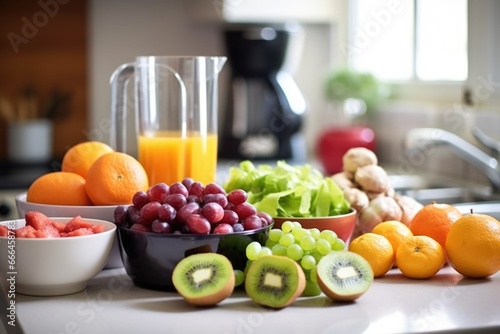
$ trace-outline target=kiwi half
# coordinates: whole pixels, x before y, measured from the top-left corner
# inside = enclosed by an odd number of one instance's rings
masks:
[[[251,299],[258,304],[273,308],[282,308],[292,303],[304,291],[306,282],[305,275],[301,267],[293,260],[283,256],[269,255],[260,258],[251,263],[248,269],[245,280],[245,288],[246,292]]]
[[[355,253],[348,251],[334,251],[321,258],[317,265],[317,280],[320,288],[324,294],[333,300],[340,301],[352,301],[358,298],[366,292],[371,285],[374,279],[374,275],[371,267],[367,261],[361,256]]]
[[[186,257],[179,262],[175,267],[172,274],[172,282],[178,293],[190,304],[200,306],[208,306],[217,304],[231,295],[234,289],[235,283],[235,278],[233,268],[231,262],[223,255],[216,253],[198,253]]]

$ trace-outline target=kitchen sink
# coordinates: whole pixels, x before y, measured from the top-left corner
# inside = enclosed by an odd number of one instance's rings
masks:
[[[390,181],[394,189],[397,193],[410,196],[422,204],[427,204],[434,201],[437,202],[452,204],[473,202],[496,201],[500,201],[500,193],[494,191],[491,186],[478,184],[473,182],[440,176],[432,175],[389,175]]]

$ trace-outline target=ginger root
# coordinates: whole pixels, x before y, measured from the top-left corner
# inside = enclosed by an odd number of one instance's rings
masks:
[[[348,172],[355,173],[358,168],[368,165],[378,165],[378,159],[374,152],[366,148],[360,147],[356,147],[350,149],[344,154],[342,159],[343,165],[343,169]]]

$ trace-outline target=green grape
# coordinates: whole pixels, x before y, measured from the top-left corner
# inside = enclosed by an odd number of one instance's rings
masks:
[[[327,240],[323,239],[320,239],[316,240],[316,250],[321,254],[325,255],[331,252],[331,246],[329,242]]]
[[[320,230],[317,228],[310,228],[309,230],[311,237],[312,235],[315,239],[319,239],[318,238],[320,234]]]
[[[292,259],[296,261],[300,261],[304,254],[304,253],[303,249],[297,244],[294,243],[294,244],[289,245],[287,249],[287,256]]]
[[[271,248],[279,242],[275,241],[274,241],[270,239],[267,239],[265,243],[265,246],[269,248]]]
[[[295,243],[295,239],[293,235],[290,233],[284,233],[281,237],[279,241],[279,243],[287,247],[294,243]]]
[[[303,250],[308,251],[309,251],[313,250],[316,246],[316,239],[310,235],[304,235],[306,236],[301,237],[299,241],[299,243]]]
[[[286,256],[287,251],[287,247],[282,245],[278,243],[279,244],[274,245],[271,249],[274,256],[275,255]]]
[[[338,238],[337,239],[334,244],[331,245],[332,250],[336,251],[340,251],[345,250],[346,245],[344,241],[342,239]]]
[[[249,244],[248,245],[246,249],[246,255],[248,259],[252,261],[256,260],[258,255],[262,248],[261,244],[259,242],[255,241],[254,241]]]
[[[286,221],[282,224],[281,229],[284,233],[290,233],[294,227],[294,223],[290,221]]]
[[[294,226],[294,229],[298,229],[302,228],[302,226],[299,222],[295,221],[293,222]]]
[[[257,259],[262,257],[272,255],[272,252],[270,248],[266,247],[262,247],[257,256]]]
[[[319,262],[324,255],[320,253],[316,250],[315,250],[309,254],[311,255],[315,258],[316,262]]]
[[[284,232],[280,229],[271,229],[268,234],[268,238],[273,241],[278,242],[283,233]]]
[[[313,269],[316,264],[316,260],[312,255],[308,254],[303,256],[300,263],[303,269],[308,270]]]
[[[236,269],[234,270],[235,280],[235,286],[239,286],[240,285],[244,282],[245,278],[245,273],[241,270]]]
[[[323,230],[322,232],[321,230],[319,237],[320,239],[324,239],[330,243],[330,245],[333,245],[336,241],[338,238],[337,234],[333,231],[329,230]]]
[[[294,236],[296,240],[300,240],[303,236],[310,235],[309,231],[308,230],[301,227],[299,228],[294,228],[291,233],[292,233],[293,237]]]

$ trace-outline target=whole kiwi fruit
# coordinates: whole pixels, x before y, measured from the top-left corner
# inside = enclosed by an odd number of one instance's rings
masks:
[[[287,257],[274,255],[269,255],[259,258],[252,262],[248,268],[245,280],[245,290],[248,296],[255,302],[261,305],[273,308],[282,308],[289,305],[299,297],[305,289],[306,281],[305,275],[302,269],[297,262]]]
[[[321,258],[317,265],[317,278],[318,284],[323,293],[331,299],[337,301],[354,301],[366,292],[371,285],[374,279],[374,275],[371,267],[367,261],[361,256],[355,253],[348,251],[334,251]]]
[[[216,253],[197,253],[186,257],[180,261],[175,267],[172,274],[172,282],[177,291],[188,303],[198,306],[209,306],[217,304],[231,295],[234,289],[235,283],[235,277],[233,268],[231,262],[223,255]]]

